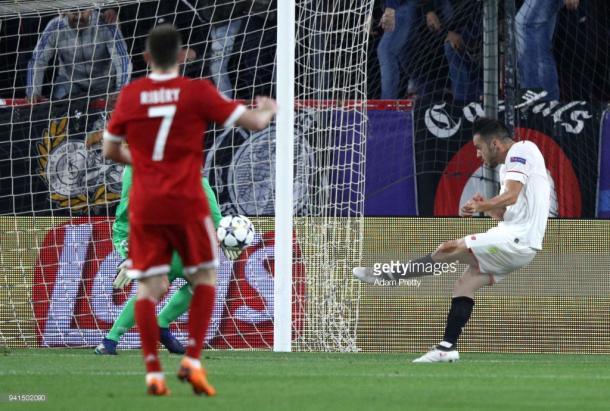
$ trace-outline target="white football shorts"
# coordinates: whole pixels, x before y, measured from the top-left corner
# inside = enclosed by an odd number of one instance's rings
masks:
[[[469,235],[464,238],[466,245],[477,259],[479,272],[490,275],[490,285],[502,281],[506,275],[523,267],[530,263],[534,258],[536,254],[536,250],[526,246],[520,245],[517,240],[509,234],[498,228],[494,227],[486,232]]]

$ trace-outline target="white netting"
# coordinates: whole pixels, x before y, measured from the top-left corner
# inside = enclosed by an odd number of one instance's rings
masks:
[[[113,292],[112,281],[121,258],[111,242],[111,229],[122,186],[122,167],[104,160],[101,155],[101,132],[111,112],[114,95],[129,80],[147,73],[142,54],[146,33],[158,22],[172,22],[183,35],[185,63],[181,67],[186,75],[211,78],[226,96],[250,101],[255,95],[275,95],[277,7],[274,0],[215,1],[178,1],[63,2],[0,2],[0,346],[93,346],[105,335],[134,289]],[[294,206],[295,220],[293,313],[295,348],[303,350],[354,350],[358,316],[358,291],[348,274],[361,257],[365,140],[367,125],[366,100],[366,56],[372,0],[298,1],[296,16],[296,112]],[[207,344],[217,348],[271,348],[273,341],[273,262],[275,127],[253,135],[239,129],[211,129],[207,138],[206,175],[217,194],[222,213],[250,215],[259,233],[255,242],[236,263],[222,257],[216,306]],[[120,339],[124,347],[138,346],[137,332],[133,328]],[[171,327],[179,338],[185,338],[185,314]],[[172,287],[172,294],[184,283],[178,279]]]

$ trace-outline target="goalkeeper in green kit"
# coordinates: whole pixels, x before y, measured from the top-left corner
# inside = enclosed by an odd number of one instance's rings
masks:
[[[160,341],[171,353],[184,354],[185,350],[181,343],[169,332],[169,325],[189,309],[192,293],[189,284],[184,284],[171,298],[167,304],[158,315],[158,323],[160,330]],[[123,173],[121,199],[116,211],[115,221],[112,227],[112,239],[115,250],[126,260],[128,246],[127,242],[129,230],[128,213],[129,193],[132,183],[132,166],[126,166]],[[116,348],[121,337],[135,325],[134,308],[136,296],[134,294],[127,302],[107,335],[95,349],[95,353],[101,355],[117,355]],[[206,178],[202,178],[202,183],[209,205],[214,225],[216,229],[222,217],[215,194]],[[183,278],[183,264],[178,254],[174,251],[168,275],[170,283],[179,278]],[[122,289],[132,281],[126,275],[127,270],[125,260],[119,266],[119,271],[113,282],[113,288]],[[234,260],[239,256],[240,250],[230,249],[222,249],[229,259]]]

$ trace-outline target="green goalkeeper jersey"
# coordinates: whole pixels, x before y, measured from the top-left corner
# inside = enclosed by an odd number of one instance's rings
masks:
[[[122,258],[127,258],[127,249],[129,229],[128,213],[129,199],[129,194],[132,184],[132,166],[126,166],[123,173],[122,184],[121,199],[116,211],[115,220],[112,227],[112,241],[115,248]],[[209,203],[212,219],[215,227],[217,228],[222,216],[215,194],[206,178],[202,178],[202,185]]]

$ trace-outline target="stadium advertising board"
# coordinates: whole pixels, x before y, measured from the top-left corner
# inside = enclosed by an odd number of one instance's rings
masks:
[[[94,346],[100,341],[135,286],[123,292],[114,291],[111,284],[120,258],[112,250],[109,238],[110,220],[81,218],[12,217],[0,217],[3,272],[8,283],[0,289],[0,304],[4,307],[7,320],[0,325],[0,331],[9,347],[58,346]],[[530,266],[510,275],[500,284],[485,289],[477,301],[477,315],[470,324],[461,344],[463,351],[610,353],[610,338],[607,312],[610,306],[610,286],[607,280],[610,263],[609,220],[551,219],[549,223],[543,249]],[[424,350],[442,331],[447,312],[447,302],[457,274],[424,277],[415,285],[403,287],[363,287],[359,303],[357,345],[362,351],[383,352],[416,352]],[[273,245],[270,219],[258,219],[253,221],[262,234],[244,254],[244,259],[232,267],[222,256],[219,278],[218,299],[211,328],[206,339],[213,347],[269,348],[272,343],[272,307]],[[495,223],[489,219],[369,217],[365,219],[363,250],[364,263],[369,264],[388,256],[407,258],[423,255],[445,240],[487,230]],[[305,288],[305,275],[314,276],[319,271],[306,244],[302,243],[295,251],[295,262],[314,261],[307,269],[299,263],[293,267],[295,301],[293,309],[296,330],[303,335],[316,328],[303,320],[318,306],[303,301],[315,301],[316,287]],[[123,336],[121,347],[137,347],[140,343],[135,329]],[[186,317],[182,316],[173,330],[182,340],[185,336]],[[392,228],[396,241],[387,241],[388,226]],[[183,283],[177,282],[169,292],[173,292]],[[398,314],[394,316],[378,315],[389,312]]]
[[[112,248],[110,237],[111,222],[106,219],[81,217],[67,221],[48,230],[40,247],[34,272],[32,298],[38,338],[40,346],[95,346],[110,327],[129,297],[136,293],[135,282],[124,290],[113,290],[112,283],[120,257]],[[220,261],[216,299],[210,328],[206,337],[206,343],[215,348],[270,348],[273,344],[273,265],[274,231],[267,231],[257,237],[236,262],[229,261],[219,252]],[[293,317],[296,333],[301,332],[304,309],[304,266],[299,261],[300,249],[296,241],[294,251],[296,257],[293,269],[295,303],[293,307]],[[135,329],[125,335],[121,343],[122,347],[139,347],[139,337]],[[187,313],[175,323],[175,335],[182,340],[186,340]],[[184,280],[176,280],[158,307],[160,309],[177,289],[184,285]]]

